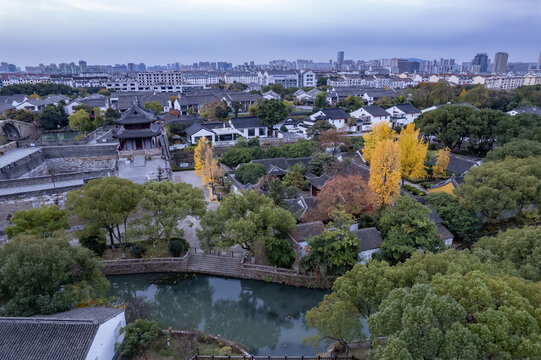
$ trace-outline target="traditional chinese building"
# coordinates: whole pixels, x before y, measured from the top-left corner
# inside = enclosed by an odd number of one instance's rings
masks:
[[[152,113],[148,112],[137,105],[134,105],[122,114],[121,118],[115,121],[117,128],[115,136],[119,141],[120,145],[120,151],[150,150],[155,149],[160,149],[161,147],[159,136],[162,134],[156,120],[156,116]]]

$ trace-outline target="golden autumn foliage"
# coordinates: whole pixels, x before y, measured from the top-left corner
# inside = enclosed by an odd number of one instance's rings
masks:
[[[433,168],[433,173],[434,177],[445,177],[450,158],[450,149],[446,147],[446,148],[438,150],[437,155],[437,159]]]
[[[194,151],[195,171],[196,175],[203,177],[203,183],[208,184],[214,184],[218,182],[221,178],[223,174],[223,171],[214,155],[213,149],[211,144],[209,144],[207,138],[201,138],[199,141],[197,146]]]
[[[370,175],[369,184],[376,194],[381,205],[390,205],[399,194],[400,190],[401,169],[400,162],[400,145],[392,140],[386,139],[378,143],[372,155],[372,160],[370,168]]]
[[[387,122],[381,122],[372,126],[371,131],[363,136],[364,141],[363,156],[366,162],[371,163],[372,156],[377,145],[380,142],[387,139],[394,140],[397,136],[396,132],[392,130],[391,124]]]
[[[415,124],[410,122],[405,129],[403,129],[398,140],[400,148],[400,159],[402,178],[415,179],[420,179],[426,177],[426,173],[424,165],[428,150],[428,143],[419,136],[420,129],[415,130]]]

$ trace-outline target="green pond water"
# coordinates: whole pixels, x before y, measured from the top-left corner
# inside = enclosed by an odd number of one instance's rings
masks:
[[[46,133],[41,135],[41,141],[54,141],[69,140],[73,139],[80,134],[77,132],[71,131],[67,131],[65,132],[56,132]]]
[[[327,292],[320,290],[301,288],[250,280],[225,278],[202,275],[170,274],[139,274],[135,275],[120,275],[107,277],[111,284],[110,296],[118,297],[120,301],[143,303],[142,307],[148,314],[150,319],[156,319],[162,328],[172,327],[181,330],[198,329],[242,344],[254,355],[311,355],[316,354],[312,346],[303,345],[302,339],[315,333],[314,329],[307,328],[304,318],[306,311],[317,305]],[[324,352],[328,343],[320,345],[317,351]]]

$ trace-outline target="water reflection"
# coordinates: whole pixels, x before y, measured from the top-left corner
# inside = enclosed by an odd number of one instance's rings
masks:
[[[150,318],[156,319],[164,329],[170,326],[176,329],[196,329],[218,335],[245,345],[253,355],[314,355],[313,347],[302,345],[303,338],[314,333],[313,329],[309,329],[305,324],[304,317],[305,312],[320,302],[324,295],[324,291],[300,288],[249,280],[230,279],[200,275],[193,276],[164,274],[118,275],[109,277],[111,284],[110,296],[117,296],[123,301],[133,301],[137,298],[144,298]],[[325,343],[317,350],[321,352],[325,350]]]

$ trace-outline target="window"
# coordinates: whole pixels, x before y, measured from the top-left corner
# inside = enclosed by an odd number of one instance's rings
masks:
[[[265,136],[266,134],[266,129],[264,128],[259,128],[259,136]]]
[[[248,129],[248,136],[255,136],[255,129]]]

